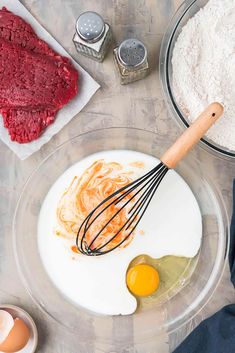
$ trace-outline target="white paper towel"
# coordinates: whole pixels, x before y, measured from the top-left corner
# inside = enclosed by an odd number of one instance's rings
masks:
[[[66,125],[88,102],[100,86],[98,84],[65,50],[38,22],[22,4],[17,0],[0,0],[0,9],[4,6],[9,10],[23,18],[30,24],[31,24],[34,30],[39,37],[44,40],[56,51],[61,55],[69,57],[75,67],[79,72],[79,93],[74,99],[57,113],[54,123],[48,127],[42,135],[36,140],[26,144],[21,144],[11,141],[7,129],[4,128],[2,119],[0,117],[0,138],[21,160],[25,159],[38,150]]]

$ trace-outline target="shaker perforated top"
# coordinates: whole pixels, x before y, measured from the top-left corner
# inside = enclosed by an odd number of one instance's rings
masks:
[[[91,42],[93,43],[98,41],[103,35],[105,31],[105,25],[104,21],[100,15],[95,12],[89,11],[82,13],[78,18],[76,24],[76,30],[78,34],[84,41]]]
[[[147,52],[146,48],[142,42],[136,39],[127,39],[121,43],[118,49],[118,55],[121,62],[124,66],[135,67],[139,66],[140,65],[145,61],[147,56]]]

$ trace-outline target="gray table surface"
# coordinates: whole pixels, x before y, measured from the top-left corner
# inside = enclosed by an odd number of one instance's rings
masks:
[[[125,348],[125,343],[116,347],[105,347],[98,344],[92,347],[82,344],[72,345],[70,335],[36,307],[22,285],[16,269],[12,246],[12,220],[16,202],[23,185],[30,174],[42,159],[64,141],[80,133],[102,127],[119,126],[126,126],[137,127],[152,131],[157,131],[166,137],[166,147],[180,132],[176,124],[168,115],[161,92],[158,71],[158,57],[162,36],[171,17],[182,1],[177,0],[28,0],[21,0],[24,4],[39,21],[68,51],[101,85],[101,88],[79,115],[72,120],[65,128],[37,153],[22,163],[4,144],[0,142],[0,303],[15,304],[21,306],[30,312],[35,319],[39,332],[39,344],[37,352],[46,353],[141,353],[160,353],[171,352],[200,321],[226,304],[235,302],[235,293],[230,283],[228,267],[226,268],[221,282],[209,303],[203,309],[190,323],[168,337],[156,338],[155,342],[146,343],[142,346]],[[72,39],[76,17],[84,10],[94,10],[102,14],[105,19],[111,24],[117,42],[129,36],[135,36],[144,41],[148,49],[152,73],[144,80],[128,86],[120,86],[117,74],[113,67],[112,50],[103,64],[96,63],[77,54],[73,46]],[[213,156],[198,147],[194,153],[218,186],[223,194],[229,215],[231,215],[231,202],[232,180],[235,175],[235,163],[222,160]]]

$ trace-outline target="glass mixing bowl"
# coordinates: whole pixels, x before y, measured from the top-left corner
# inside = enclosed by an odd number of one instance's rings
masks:
[[[58,322],[65,326],[71,331],[75,332],[80,341],[85,340],[93,340],[112,343],[116,340],[128,344],[150,340],[163,331],[170,332],[177,329],[195,316],[209,300],[220,280],[226,259],[229,236],[227,216],[221,196],[213,185],[207,178],[196,160],[194,160],[191,153],[177,168],[177,172],[181,175],[191,188],[197,200],[201,210],[203,221],[203,239],[198,262],[189,283],[182,283],[182,290],[166,303],[157,305],[129,316],[119,316],[115,317],[98,315],[78,307],[67,301],[51,282],[44,269],[39,255],[37,241],[37,227],[38,217],[42,202],[51,186],[64,171],[79,160],[86,156],[99,151],[117,149],[129,149],[138,151],[158,157],[164,152],[167,143],[165,137],[155,133],[131,128],[109,128],[86,133],[70,140],[59,147],[43,161],[30,177],[23,190],[17,206],[14,221],[14,246],[17,263],[24,285],[39,307],[46,312]]]
[[[172,19],[163,38],[160,53],[160,72],[161,82],[165,100],[169,111],[171,115],[177,122],[181,127],[187,128],[190,123],[187,117],[182,111],[175,100],[174,95],[172,88],[172,56],[173,50],[178,37],[182,29],[186,24],[190,18],[194,16],[199,10],[207,4],[208,0],[186,0],[179,8]],[[223,147],[217,144],[211,140],[205,137],[201,140],[200,145],[218,156],[225,158],[235,158],[235,151],[230,150]]]

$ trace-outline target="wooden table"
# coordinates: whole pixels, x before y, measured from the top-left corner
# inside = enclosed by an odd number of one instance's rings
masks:
[[[0,287],[0,303],[9,303],[21,306],[30,312],[35,319],[39,330],[39,343],[38,352],[45,353],[158,353],[171,352],[200,321],[226,304],[235,302],[235,293],[229,279],[228,267],[217,290],[209,303],[193,321],[168,337],[156,338],[155,342],[147,343],[140,347],[126,347],[125,342],[117,347],[108,347],[89,342],[83,344],[78,342],[75,347],[71,342],[70,335],[36,307],[23,287],[17,272],[13,255],[11,230],[13,214],[17,199],[24,183],[30,174],[42,159],[64,141],[80,133],[98,128],[113,126],[131,126],[159,132],[166,137],[167,146],[180,132],[174,121],[168,116],[161,92],[158,71],[158,57],[162,36],[171,17],[182,1],[177,0],[51,0],[21,0],[31,12],[47,29],[101,85],[101,88],[84,110],[39,152],[22,163],[4,144],[0,143]],[[135,36],[145,42],[149,53],[150,63],[152,70],[151,75],[144,80],[128,86],[121,86],[114,68],[111,49],[103,64],[96,63],[77,54],[72,42],[76,17],[85,10],[94,10],[101,14],[111,24],[117,42],[129,36]],[[231,194],[232,180],[235,175],[235,164],[228,161],[224,162],[197,147],[195,153],[207,172],[214,180],[222,191],[229,213],[231,215]]]

